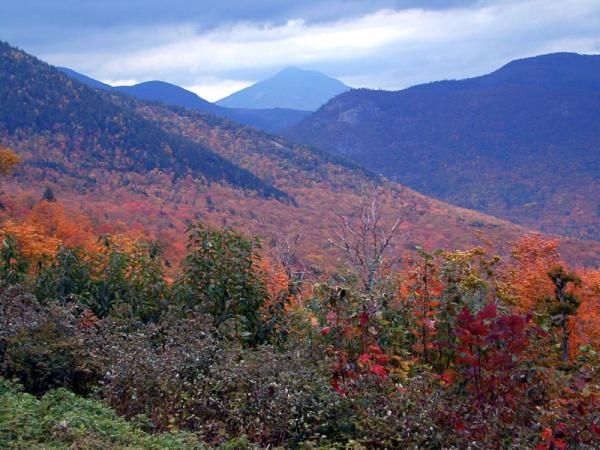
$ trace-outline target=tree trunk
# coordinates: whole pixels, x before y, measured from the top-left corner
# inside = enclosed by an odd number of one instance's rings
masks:
[[[568,316],[565,314],[563,314],[562,321],[563,334],[562,338],[561,349],[562,350],[561,354],[563,362],[567,362],[569,357],[569,343],[568,320]]]

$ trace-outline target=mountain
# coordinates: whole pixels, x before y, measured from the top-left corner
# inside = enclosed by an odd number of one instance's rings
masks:
[[[214,114],[222,109],[192,92],[173,84],[161,81],[149,81],[130,86],[117,86],[113,88],[117,91],[137,97],[144,100],[157,101],[170,104]]]
[[[283,70],[272,77],[258,82],[248,87],[219,100],[217,104],[222,106],[236,108],[287,108],[314,111],[332,98],[350,89],[350,88],[338,80],[327,76],[317,71],[289,67]]]
[[[57,67],[58,71],[59,70],[71,78],[76,80],[86,85],[96,89],[110,90],[114,89],[112,85],[107,84],[66,67]]]
[[[196,94],[181,87],[173,84],[161,81],[149,81],[130,86],[118,86],[114,87],[67,68],[58,68],[66,75],[91,87],[108,91],[119,92],[145,100],[159,102],[196,110],[230,119],[242,124],[252,126],[268,132],[276,132],[294,125],[309,115],[310,111],[305,111],[282,108],[258,109],[227,108],[216,105],[202,98]]]
[[[143,100],[114,91],[95,90],[66,76],[52,67],[6,44],[0,44],[0,145],[11,147],[23,160],[12,176],[2,179],[2,218],[22,217],[37,204],[48,188],[69,217],[88,217],[96,233],[128,233],[164,242],[166,257],[177,261],[185,251],[185,228],[191,221],[198,221],[215,226],[228,226],[262,238],[267,248],[283,236],[300,236],[296,256],[315,272],[332,270],[339,266],[340,253],[327,239],[334,236],[339,214],[354,215],[356,205],[364,194],[378,198],[385,224],[402,216],[401,230],[405,237],[396,242],[395,250],[398,254],[410,251],[416,244],[453,249],[490,244],[501,254],[507,255],[513,242],[529,230],[511,223],[431,199],[401,185],[387,181],[352,163],[320,150],[291,143],[282,138],[212,115],[189,109]],[[600,265],[600,244],[564,239],[562,249],[566,258],[578,264]]]
[[[434,82],[395,92],[364,90],[352,90],[335,98],[285,134],[298,142],[312,145],[337,153],[418,191],[456,205],[480,211],[550,233],[600,240],[600,67],[600,56],[558,53],[513,61],[491,74],[464,80]]]
[[[226,182],[243,189],[254,189],[262,195],[284,197],[284,193],[264,182],[248,171],[239,167],[206,147],[180,136],[167,133],[147,120],[130,112],[107,99],[101,92],[74,81],[58,70],[0,41],[0,134],[15,147],[26,150],[25,164],[31,168],[46,169],[51,167],[85,184],[94,183],[89,173],[101,171],[143,173],[155,170],[181,177],[189,174],[209,181]]]

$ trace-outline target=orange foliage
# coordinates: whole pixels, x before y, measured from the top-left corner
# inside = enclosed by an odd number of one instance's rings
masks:
[[[45,235],[59,240],[65,245],[71,247],[84,247],[90,249],[95,246],[96,237],[89,219],[82,214],[72,211],[66,212],[64,206],[57,202],[40,201],[32,210],[24,222],[38,227]]]
[[[21,253],[27,258],[33,261],[38,261],[44,257],[54,255],[61,243],[60,239],[48,236],[42,228],[35,224],[29,223],[18,223],[9,220],[4,223],[0,229],[1,236],[13,235],[18,242]]]
[[[516,243],[513,252],[515,263],[509,270],[509,282],[515,295],[517,308],[521,311],[532,311],[538,303],[545,298],[554,296],[554,287],[547,274],[549,270],[558,265],[565,265],[558,252],[559,240],[548,238],[538,234],[525,236]],[[575,272],[581,280],[581,285],[575,288],[573,292],[581,302],[576,315],[568,319],[571,332],[570,357],[575,358],[581,345],[590,345],[600,351],[600,269],[580,269]]]
[[[262,257],[258,263],[258,269],[263,273],[269,299],[268,302],[272,302],[280,299],[282,295],[288,295],[289,279],[283,267],[279,264],[266,257]]]
[[[61,203],[43,201],[37,204],[20,220],[6,220],[0,228],[0,235],[13,235],[16,239],[24,256],[34,261],[38,261],[45,256],[53,256],[61,245],[76,247],[80,246],[90,250],[98,250],[97,239],[89,218],[80,213],[67,212]]]
[[[578,271],[578,275],[581,279],[581,285],[575,289],[575,294],[581,302],[576,315],[571,324],[571,352],[573,357],[581,345],[591,345],[596,351],[600,351],[600,269],[588,269]]]
[[[554,286],[546,273],[553,267],[562,264],[558,251],[560,239],[549,238],[539,234],[531,234],[523,237],[516,242],[512,253],[515,263],[509,270],[509,284],[513,287],[517,308],[522,312],[532,311],[539,301],[554,295]]]

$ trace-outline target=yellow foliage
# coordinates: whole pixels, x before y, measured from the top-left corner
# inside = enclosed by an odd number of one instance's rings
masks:
[[[15,165],[18,164],[21,160],[11,149],[1,146],[0,147],[0,174],[4,176],[8,175],[12,170]]]
[[[41,227],[32,223],[16,223],[9,220],[4,223],[0,229],[0,235],[3,237],[7,235],[13,235],[17,241],[23,256],[34,261],[38,261],[45,256],[53,256],[62,242],[57,238],[48,236]]]

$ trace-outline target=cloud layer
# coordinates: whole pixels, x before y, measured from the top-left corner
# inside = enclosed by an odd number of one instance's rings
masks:
[[[321,70],[355,87],[394,89],[437,79],[466,77],[488,72],[515,58],[556,51],[600,53],[600,3],[596,0],[521,0],[479,2],[426,2],[385,0],[369,2],[335,0],[318,2],[265,0],[258,2],[235,2],[223,0],[208,14],[197,9],[202,2],[172,0],[168,9],[160,2],[154,0],[119,2],[108,0],[102,3],[106,11],[100,14],[80,0],[76,9],[68,10],[69,1],[44,2],[38,13],[56,13],[57,4],[64,6],[64,13],[56,23],[57,30],[47,23],[40,25],[39,31],[23,26],[23,36],[15,27],[15,21],[35,21],[35,17],[21,7],[15,6],[11,19],[0,19],[0,27],[9,35],[0,37],[23,47],[53,64],[67,66],[107,82],[160,79],[191,88],[208,99],[214,100],[290,65]],[[71,22],[60,27],[60,23],[71,18]]]

